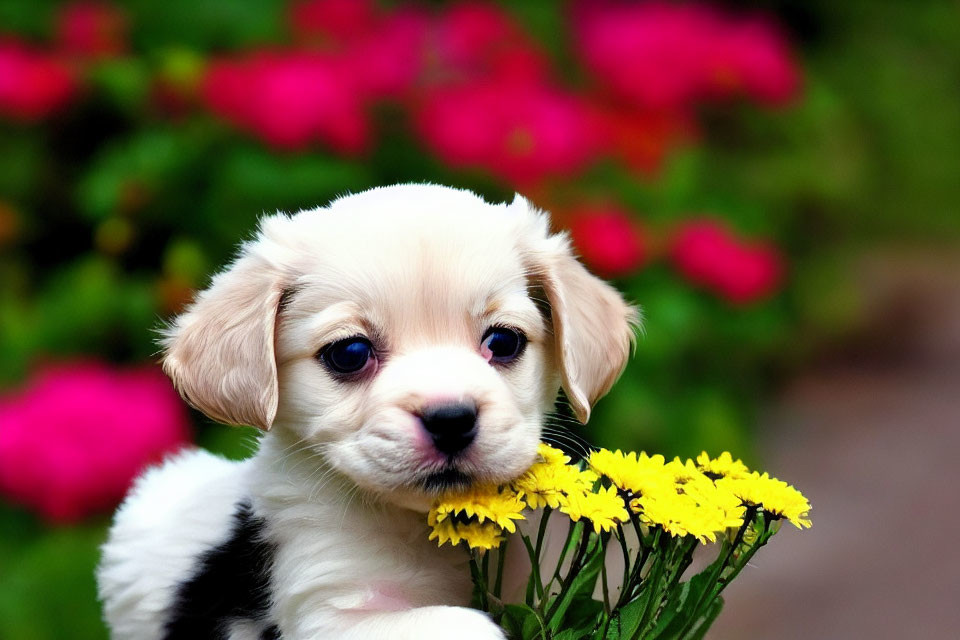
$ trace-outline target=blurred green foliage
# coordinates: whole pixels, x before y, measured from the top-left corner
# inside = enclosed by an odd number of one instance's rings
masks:
[[[618,166],[598,166],[582,179],[586,189],[612,194],[653,228],[665,227],[695,211],[723,216],[744,232],[777,238],[790,258],[789,288],[770,302],[740,309],[682,284],[677,274],[658,263],[617,284],[645,309],[645,330],[634,358],[616,389],[597,408],[587,436],[595,444],[684,455],[726,449],[751,458],[751,426],[770,391],[790,371],[856,322],[860,304],[848,274],[848,257],[866,243],[886,239],[955,237],[960,229],[960,14],[956,2],[771,1],[750,3],[776,12],[792,31],[806,69],[804,99],[787,109],[766,112],[746,105],[704,112],[704,143],[672,153],[658,178],[641,179]],[[345,192],[402,180],[426,180],[473,188],[492,198],[505,198],[507,191],[483,176],[452,171],[417,148],[386,112],[380,146],[370,159],[344,159],[321,150],[279,154],[206,117],[165,117],[152,105],[150,76],[158,70],[186,75],[210,53],[280,41],[283,36],[283,4],[277,0],[129,0],[133,55],[96,65],[87,95],[74,108],[41,125],[0,122],[0,202],[14,214],[16,234],[0,243],[0,384],[14,388],[40,359],[87,355],[122,363],[150,360],[156,350],[153,331],[251,232],[261,213],[312,207]],[[92,573],[106,522],[50,530],[22,510],[0,506],[0,639],[106,638],[99,616]],[[39,38],[47,38],[58,3],[44,0],[7,0],[0,4],[1,29]],[[568,51],[558,3],[531,2],[508,5],[561,61]],[[246,456],[253,434],[214,426],[198,416],[200,443],[235,457]]]

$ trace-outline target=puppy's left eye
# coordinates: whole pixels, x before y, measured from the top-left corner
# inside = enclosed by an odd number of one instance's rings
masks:
[[[507,363],[513,361],[521,355],[526,345],[526,337],[519,331],[503,327],[491,327],[485,333],[480,347],[481,355],[491,362],[498,363]]]
[[[330,370],[338,374],[354,374],[365,370],[374,360],[374,354],[372,345],[368,340],[362,337],[355,337],[338,341],[328,345],[320,351],[319,358]]]

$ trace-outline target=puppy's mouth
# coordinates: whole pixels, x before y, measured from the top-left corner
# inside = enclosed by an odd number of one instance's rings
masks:
[[[419,480],[419,485],[424,491],[437,494],[453,490],[462,490],[467,488],[472,484],[473,480],[470,475],[454,467],[449,466],[430,473]]]

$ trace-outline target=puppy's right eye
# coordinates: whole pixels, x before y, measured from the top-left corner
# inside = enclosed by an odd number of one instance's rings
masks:
[[[516,359],[522,354],[527,342],[526,338],[520,331],[504,327],[494,327],[488,329],[484,335],[480,349],[481,353],[490,363],[506,364]]]
[[[337,374],[354,374],[363,371],[375,362],[373,348],[368,339],[360,337],[352,337],[329,344],[320,351],[319,358],[326,367]]]

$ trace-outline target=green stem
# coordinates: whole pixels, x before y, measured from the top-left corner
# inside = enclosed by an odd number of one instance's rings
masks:
[[[621,524],[617,524],[618,536],[618,540],[622,551],[624,564],[623,577],[620,594],[613,609],[617,609],[623,605],[630,589],[630,583],[631,567],[630,563],[629,552],[625,538],[625,533]]]
[[[581,530],[581,538],[577,553],[572,562],[566,575],[562,581],[560,592],[550,609],[544,617],[549,620],[555,612],[572,582],[581,569],[581,564],[587,549],[590,537],[590,533],[585,527]]]
[[[639,520],[639,515],[630,510],[630,515],[631,523],[633,527],[638,538],[638,543],[643,545],[643,538],[644,538]]]
[[[481,610],[485,611],[489,610],[487,598],[487,591],[486,584],[482,578],[479,566],[477,563],[476,558],[472,551],[470,554],[470,569],[472,578],[475,585],[478,590]]]
[[[485,551],[482,556],[481,567],[481,574],[485,585],[490,585],[489,574],[489,563],[490,555],[489,551]]]
[[[545,586],[545,591],[549,594],[550,591],[554,582],[560,580],[563,562],[573,542],[575,530],[579,524],[571,520],[566,538],[565,539],[561,554],[557,562],[555,570],[549,581]]]
[[[638,592],[641,586],[640,574],[651,550],[656,543],[655,541],[650,545],[644,545],[644,538],[639,521],[639,516],[631,511],[630,514],[631,522],[638,538],[638,543],[641,548],[641,552],[636,558],[629,582],[631,586],[631,591],[627,598],[628,601],[634,594],[634,588]]]
[[[607,617],[609,618],[611,612],[606,565],[606,556],[607,546],[610,536],[610,532],[602,532],[599,538],[601,561],[601,574],[604,610]]]
[[[545,588],[542,582],[541,567],[541,556],[545,540],[545,534],[549,518],[553,510],[549,506],[545,506],[543,512],[538,529],[536,547],[531,561],[532,569],[536,574],[536,578],[539,602],[538,607],[547,598],[547,589],[549,585]],[[552,584],[552,577],[550,582]]]
[[[756,507],[748,507],[744,518],[744,522],[738,531],[732,544],[721,552],[722,561],[717,562],[708,584],[716,584],[727,567],[732,556],[743,540],[745,533],[754,521],[757,512]],[[679,637],[684,637],[699,618],[702,609],[709,606],[722,589],[718,590],[714,587],[710,587],[703,592],[692,609],[689,620],[684,626]]]
[[[698,542],[695,538],[689,537],[680,542],[672,551],[670,559],[671,570],[668,574],[664,589],[661,591],[664,595],[660,602],[651,621],[657,621],[668,603],[670,594],[676,587],[685,571],[692,563],[694,553]]]
[[[729,575],[721,577],[718,581],[717,589],[712,597],[719,596],[726,587],[739,573],[749,562],[759,549],[764,546],[775,533],[769,527],[769,523],[766,519],[766,514],[764,514],[764,526],[761,532],[759,532],[757,541],[751,546],[747,552],[735,560],[734,569]]]
[[[757,540],[747,551],[734,561],[732,572],[726,576],[718,578],[716,586],[710,590],[710,594],[703,604],[702,611],[707,612],[723,591],[740,573],[749,563],[751,559],[769,539],[773,537],[773,533],[764,529]],[[682,638],[694,628],[704,613],[698,610],[684,627],[679,637]]]
[[[651,622],[652,614],[658,610],[660,605],[659,600],[655,598],[666,563],[667,549],[661,544],[662,538],[662,530],[658,530],[656,537],[656,542],[659,552],[656,557],[651,572],[647,577],[648,584],[646,588],[654,590],[647,602],[637,633],[633,638],[640,638],[645,631],[647,626]]]
[[[527,550],[531,563],[531,574],[530,579],[533,583],[536,593],[538,599],[538,603],[543,600],[544,595],[543,586],[539,570],[539,563],[537,559],[536,552],[530,540],[527,536],[521,534],[521,537]],[[534,606],[529,601],[527,605]],[[528,586],[528,592],[530,591]]]
[[[501,598],[502,584],[507,546],[509,540],[507,539],[502,542],[498,550],[497,576],[494,585],[493,594],[497,599]]]
[[[543,548],[546,529],[549,518],[553,510],[548,506],[544,507],[544,508],[538,531],[535,553],[538,566],[541,558],[541,553]]]
[[[659,539],[662,533],[662,529],[657,529],[654,535],[650,545],[644,545],[641,537],[640,542],[642,549],[641,553],[635,561],[633,570],[630,577],[631,591],[627,601],[631,599],[641,591],[645,582],[646,578],[641,578],[643,569],[651,552],[659,543]],[[649,576],[649,570],[647,575]]]
[[[599,633],[591,637],[605,639],[606,637],[613,618],[609,615],[605,615],[603,622],[599,626]]]
[[[715,591],[711,596],[711,600],[717,596],[719,596],[729,583],[733,581],[743,568],[748,564],[750,560],[762,546],[764,546],[772,535],[762,538],[746,552],[736,564],[734,570],[729,575],[722,578],[718,581],[718,585]]]

